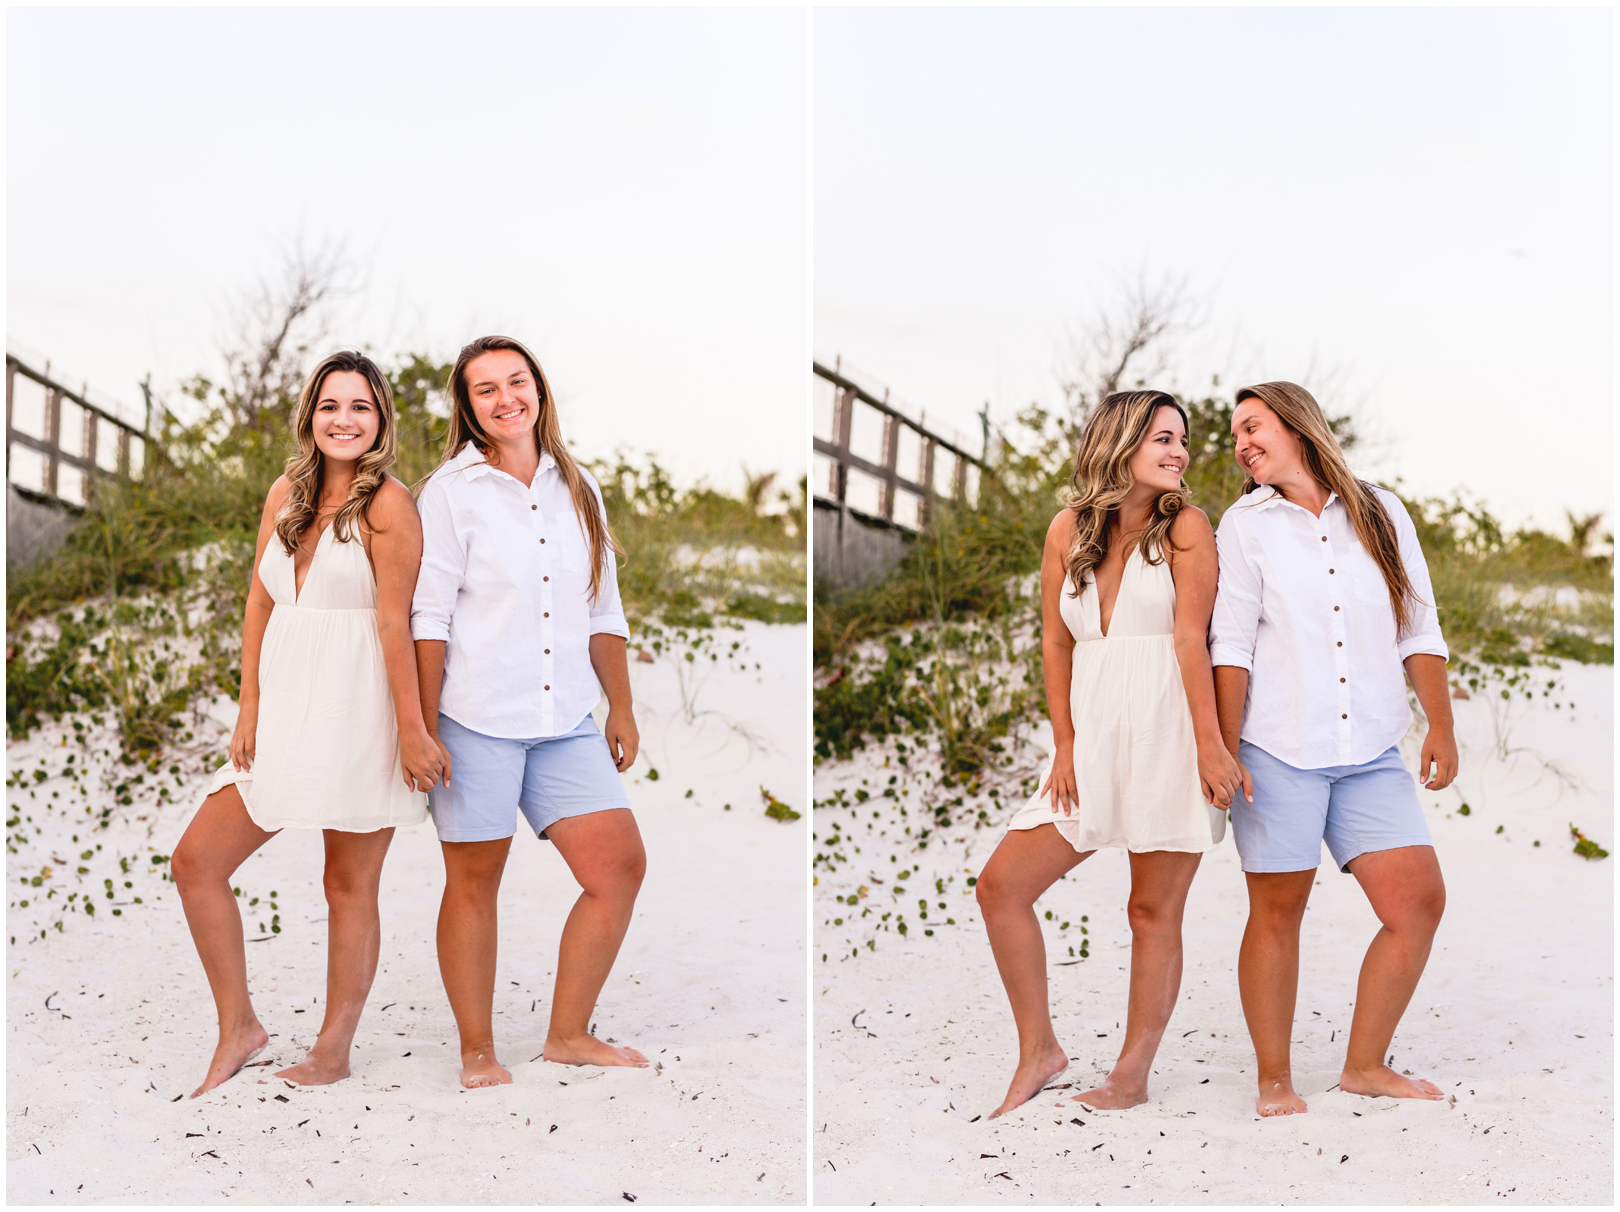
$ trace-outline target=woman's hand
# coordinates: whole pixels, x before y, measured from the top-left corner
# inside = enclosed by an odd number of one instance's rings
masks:
[[[618,771],[622,773],[632,765],[639,751],[639,734],[632,714],[629,710],[619,711],[610,708],[603,730],[603,734]]]
[[[400,742],[402,776],[408,789],[423,792],[430,791],[442,778],[448,760],[442,755],[440,744],[423,729],[401,733]]]
[[[1205,798],[1219,808],[1230,810],[1233,798],[1241,789],[1247,801],[1252,803],[1252,781],[1247,771],[1222,744],[1212,743],[1198,746],[1197,759],[1201,788]]]
[[[1072,745],[1058,745],[1055,752],[1053,765],[1048,780],[1041,790],[1042,797],[1049,795],[1052,801],[1052,811],[1055,815],[1061,807],[1064,817],[1070,817],[1079,806]]]
[[[1459,756],[1453,730],[1449,725],[1437,726],[1431,724],[1421,744],[1419,772],[1419,778],[1427,790],[1440,790],[1451,784],[1459,770]],[[1431,766],[1435,769],[1431,779]]]
[[[256,749],[257,706],[243,704],[240,709],[229,747],[229,758],[236,772],[251,771]]]
[[[428,733],[439,754],[441,762],[441,781],[446,786],[450,785],[452,774],[452,758],[447,746],[445,746],[436,729],[429,729]]]

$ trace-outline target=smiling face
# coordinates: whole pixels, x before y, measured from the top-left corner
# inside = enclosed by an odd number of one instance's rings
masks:
[[[533,438],[540,414],[539,386],[524,356],[512,350],[494,350],[480,355],[466,364],[465,377],[471,406],[480,427],[499,446],[514,445]]]
[[[1157,409],[1145,439],[1132,456],[1128,465],[1128,469],[1136,485],[1149,489],[1155,497],[1178,490],[1182,485],[1182,478],[1189,461],[1187,429],[1177,408],[1166,405]]]
[[[1252,397],[1242,401],[1233,412],[1232,427],[1237,461],[1257,484],[1277,486],[1297,479],[1305,473],[1302,442],[1263,401]]]
[[[380,430],[381,420],[376,398],[365,375],[358,372],[337,370],[327,375],[321,385],[312,416],[312,432],[316,447],[326,459],[346,462],[357,460],[375,445]]]

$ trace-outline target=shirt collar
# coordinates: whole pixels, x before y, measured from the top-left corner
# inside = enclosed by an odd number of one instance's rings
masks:
[[[446,465],[447,470],[466,472],[464,480],[471,480],[483,475],[492,474],[495,470],[488,463],[483,453],[475,442],[469,440],[459,453],[452,458]],[[536,474],[537,477],[548,470],[556,468],[556,459],[548,452],[542,451]]]
[[[1245,498],[1252,507],[1261,512],[1278,505],[1293,505],[1273,487],[1268,485],[1259,485]],[[1324,512],[1330,506],[1341,501],[1332,490],[1324,504]],[[1295,508],[1303,510],[1302,506],[1294,505]]]

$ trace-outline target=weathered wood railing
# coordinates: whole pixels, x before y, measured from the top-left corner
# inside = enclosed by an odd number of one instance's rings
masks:
[[[817,505],[849,510],[867,521],[915,532],[927,522],[929,503],[939,495],[975,500],[983,462],[958,443],[935,432],[888,402],[873,395],[835,365],[830,367],[813,360],[813,375],[832,387],[833,397],[830,436],[814,435],[814,452],[829,460],[827,483],[816,484]],[[854,438],[858,409],[871,409],[880,420],[882,431],[876,460],[856,452]],[[861,499],[855,483],[860,476],[870,477],[869,491],[875,487],[875,499]],[[949,462],[948,475],[939,481]]]
[[[6,363],[6,466],[8,483],[31,495],[74,508],[85,505],[96,477],[140,475],[145,463],[147,437],[145,425],[138,427],[118,415],[118,405],[93,402],[88,387],[75,391],[51,375],[48,362],[43,368],[28,364],[8,348]]]

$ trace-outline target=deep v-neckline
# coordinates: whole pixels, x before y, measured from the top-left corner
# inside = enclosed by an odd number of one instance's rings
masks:
[[[1112,623],[1116,617],[1125,588],[1131,559],[1139,552],[1134,544],[1126,553],[1119,583],[1115,591],[1114,605],[1109,614],[1108,622],[1104,623],[1102,611],[1101,588],[1093,571],[1093,585],[1096,601],[1099,632],[1103,639],[1109,638]]]
[[[322,543],[334,527],[329,522],[326,527],[320,531],[315,545],[311,553],[310,565],[305,569],[302,585],[299,583],[295,557],[293,563],[294,593],[294,600],[293,605],[297,606],[301,600],[302,590],[308,586],[309,579],[314,570],[315,564],[321,552]]]

